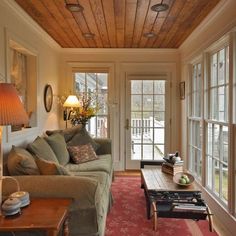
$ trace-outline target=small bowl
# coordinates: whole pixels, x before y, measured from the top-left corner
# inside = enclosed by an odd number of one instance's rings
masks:
[[[182,186],[186,186],[186,187],[191,185],[194,181],[194,176],[186,172],[180,172],[176,173],[173,177],[173,180],[177,185]],[[179,183],[179,179],[184,175],[188,176],[188,177],[190,181],[188,184],[185,184]]]

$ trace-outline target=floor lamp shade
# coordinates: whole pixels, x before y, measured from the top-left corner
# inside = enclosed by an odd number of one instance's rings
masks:
[[[12,125],[27,124],[28,122],[28,116],[25,110],[17,92],[17,91],[13,85],[8,83],[0,83],[0,125],[3,126],[8,125]]]

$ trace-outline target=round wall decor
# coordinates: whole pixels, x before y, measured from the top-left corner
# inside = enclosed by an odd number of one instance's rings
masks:
[[[53,99],[53,93],[51,85],[47,84],[45,87],[44,92],[44,105],[47,112],[50,112],[52,107]]]

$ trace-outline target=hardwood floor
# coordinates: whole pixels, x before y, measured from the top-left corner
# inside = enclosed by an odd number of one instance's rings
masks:
[[[140,176],[141,174],[140,170],[128,170],[124,171],[115,171],[115,176]]]

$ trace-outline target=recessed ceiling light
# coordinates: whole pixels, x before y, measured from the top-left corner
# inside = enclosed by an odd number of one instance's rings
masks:
[[[169,5],[160,3],[161,4],[156,4],[151,7],[151,11],[152,10],[156,12],[160,12],[165,11],[169,8]]]
[[[149,33],[144,33],[143,36],[147,38],[153,38],[157,36],[154,32],[147,32]]]
[[[95,34],[91,33],[83,33],[83,36],[88,39],[94,38]]]
[[[66,3],[66,7],[69,11],[74,12],[79,12],[83,11],[84,8],[78,3],[77,4],[71,3]]]

